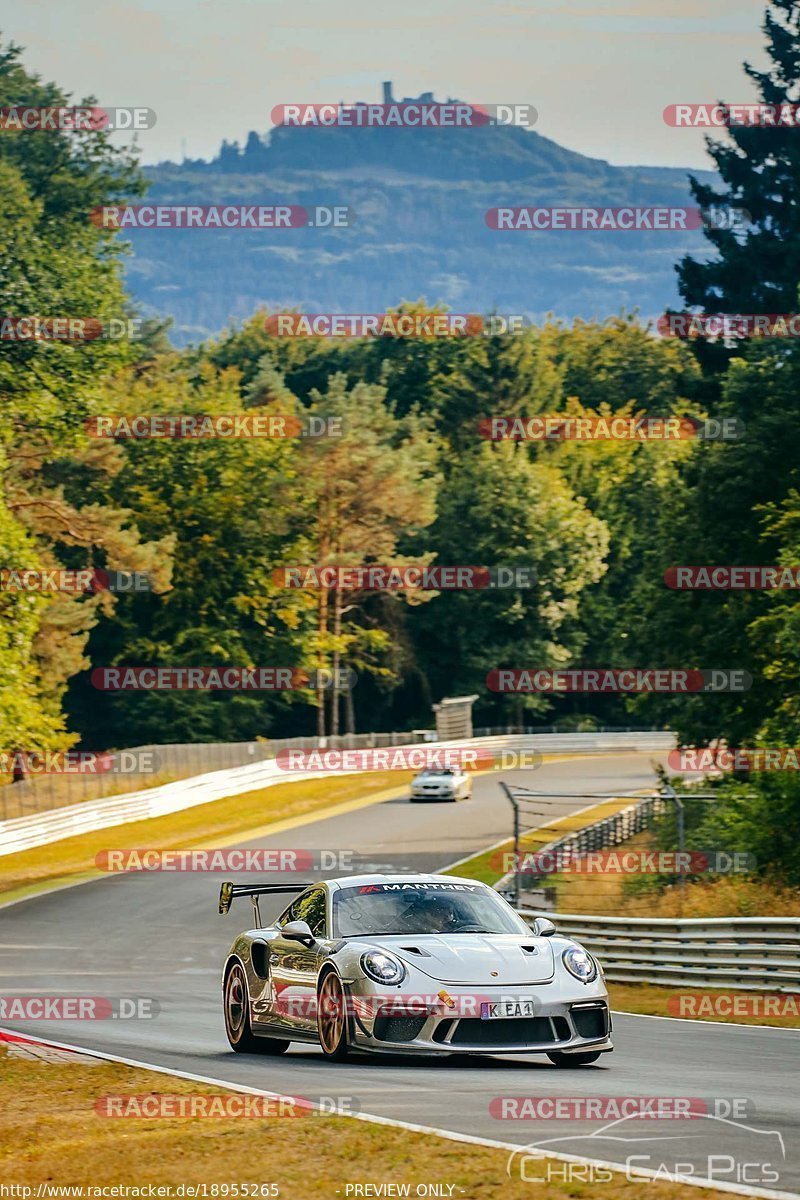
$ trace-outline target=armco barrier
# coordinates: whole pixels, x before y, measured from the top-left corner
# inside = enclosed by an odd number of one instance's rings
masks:
[[[313,736],[217,743],[166,743],[135,746],[103,755],[103,769],[49,774],[30,773],[23,783],[0,782],[0,822],[78,803],[93,802],[192,777],[254,764],[274,758],[281,751],[323,749],[329,750],[378,749],[437,741],[436,730],[419,730],[331,735],[325,738]],[[499,728],[476,730],[474,736],[482,739],[490,736],[564,734],[564,730],[543,726],[524,728],[507,726]],[[611,733],[650,732],[641,728],[617,727]],[[582,731],[600,735],[610,731],[601,728]]]
[[[288,782],[324,778],[353,772],[288,772],[280,770],[274,759],[197,776],[137,792],[79,804],[0,822],[0,857],[81,834],[163,815],[231,796]],[[515,735],[475,739],[469,744],[493,751],[512,750],[552,754],[565,753],[609,753],[629,750],[655,753],[667,751],[675,746],[675,736],[668,731],[587,734]],[[463,746],[465,742],[449,743],[431,743],[441,748],[451,745]]]
[[[613,982],[642,983],[800,993],[800,917],[692,919],[617,917],[549,913],[520,909],[520,915],[529,922],[536,916],[546,916],[555,923],[557,931],[580,942],[601,961],[606,977]]]
[[[171,743],[142,745],[103,755],[106,762],[102,770],[38,775],[33,773],[22,783],[9,782],[0,786],[0,822],[78,803],[93,802],[192,777],[254,764],[274,758],[280,751],[319,748],[321,739],[314,737],[295,738],[215,743]],[[435,739],[435,731],[419,731],[408,733],[373,733],[331,736],[321,741],[326,749],[384,748]]]

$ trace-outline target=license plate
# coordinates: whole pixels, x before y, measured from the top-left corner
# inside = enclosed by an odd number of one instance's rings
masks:
[[[520,1001],[483,1002],[481,1006],[481,1020],[531,1017],[535,1016],[533,1000]]]

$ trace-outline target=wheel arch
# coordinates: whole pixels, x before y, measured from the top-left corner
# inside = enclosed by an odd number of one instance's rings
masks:
[[[343,990],[346,991],[346,985],[335,963],[328,959],[320,967],[317,977],[316,988],[318,992],[321,984],[327,975],[333,973],[338,977]]]
[[[222,981],[223,992],[233,966],[238,964],[242,969],[244,975],[247,988],[247,993],[248,1005],[250,1001],[250,993],[247,966],[239,954],[232,951],[228,957],[223,968]]]

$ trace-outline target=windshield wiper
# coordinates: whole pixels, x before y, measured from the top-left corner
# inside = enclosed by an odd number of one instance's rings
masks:
[[[478,929],[470,929],[464,930],[458,929],[447,931],[451,933],[480,934],[497,934],[501,932],[496,930],[480,928]]]

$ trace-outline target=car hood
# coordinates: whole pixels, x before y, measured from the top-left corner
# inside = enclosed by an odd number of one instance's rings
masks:
[[[400,938],[365,939],[395,954],[406,964],[434,980],[447,983],[491,986],[545,982],[554,978],[554,955],[548,939],[530,936],[469,934],[447,935],[412,935]]]

